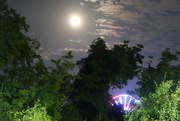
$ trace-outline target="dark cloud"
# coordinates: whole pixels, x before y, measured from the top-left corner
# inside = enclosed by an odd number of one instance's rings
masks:
[[[169,15],[180,15],[180,10],[178,11],[165,10],[165,14],[166,13]]]
[[[161,2],[161,0],[149,0],[152,2]]]

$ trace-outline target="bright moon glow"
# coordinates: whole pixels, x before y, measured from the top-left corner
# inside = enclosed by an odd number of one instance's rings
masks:
[[[81,22],[81,18],[78,16],[73,16],[70,18],[70,22],[72,26],[76,27],[80,26]]]

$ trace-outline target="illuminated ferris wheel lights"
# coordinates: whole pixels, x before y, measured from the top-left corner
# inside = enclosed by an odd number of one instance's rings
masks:
[[[127,103],[126,100],[127,100],[127,96],[123,97],[125,98],[124,105],[124,110],[127,110],[127,106],[129,106],[125,103]]]
[[[122,100],[123,99],[119,98],[121,104],[123,104]]]
[[[115,101],[115,102],[118,106],[118,101],[116,100]]]
[[[123,94],[122,95],[118,95],[112,98],[112,100],[110,102],[111,105],[114,106],[123,106],[123,110],[126,111],[130,111],[134,110],[135,104],[136,106],[139,102],[139,100],[137,100],[133,97],[129,95]]]

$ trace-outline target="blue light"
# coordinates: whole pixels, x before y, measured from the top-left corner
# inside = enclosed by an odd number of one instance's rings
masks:
[[[124,111],[132,111],[134,108],[139,102],[140,101],[129,95],[123,94],[122,94],[123,95],[118,95],[112,98],[112,100],[110,102],[112,106],[121,105],[123,106]]]

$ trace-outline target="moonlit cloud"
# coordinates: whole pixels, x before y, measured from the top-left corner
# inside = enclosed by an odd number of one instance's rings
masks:
[[[80,5],[84,6],[85,4],[84,3],[80,3]]]
[[[102,24],[97,25],[104,28],[117,29],[123,29],[123,27],[115,26],[103,24]]]
[[[94,2],[94,3],[98,1],[96,0],[89,0],[90,2]]]
[[[126,9],[127,5],[125,6],[122,1],[122,3],[120,2],[114,2],[111,0],[106,0],[108,1],[104,1],[100,2],[100,7],[96,9],[97,12],[101,12],[108,17],[111,17],[115,19],[120,19],[122,21],[134,23],[136,23],[138,18],[140,17],[139,13],[136,13],[136,11],[130,11]],[[129,3],[130,7],[132,7],[134,6],[131,6]]]
[[[60,51],[56,51],[54,52],[45,52],[41,53],[41,55],[44,60],[48,60],[52,59],[53,56],[53,58],[56,57],[56,58],[62,56],[62,53]]]
[[[121,34],[116,31],[109,29],[97,29],[96,31],[98,35],[103,35],[104,37],[104,35],[108,36],[121,37]]]
[[[108,49],[112,49],[114,46],[115,45],[119,45],[124,43],[122,42],[115,41],[117,42],[110,43],[106,43],[106,47],[107,45]]]
[[[101,1],[100,3],[100,7],[97,9],[96,10],[97,12],[101,12],[106,15],[117,15],[121,13],[122,11],[123,13],[123,9],[124,7],[120,5],[116,5],[115,2],[112,1],[112,0],[109,0],[105,1]]]
[[[114,23],[117,21],[110,19],[98,19],[94,21],[98,24],[95,25],[103,28],[116,29],[128,29],[128,26],[123,27],[119,26],[114,26]]]
[[[71,39],[68,41],[76,43],[82,43],[84,41],[80,39],[76,40]]]
[[[96,34],[102,36],[107,35],[105,36],[109,36],[118,37],[116,38],[122,37],[122,34],[126,34],[126,33],[121,31],[121,30],[128,29],[130,28],[127,26],[115,26],[115,23],[116,21],[112,19],[96,19],[95,22],[96,22],[96,26],[100,28],[96,29]]]
[[[50,60],[50,57],[43,53],[42,55],[41,53],[42,59],[46,60]]]
[[[87,2],[88,1],[93,2],[94,3],[98,1],[99,0],[83,0]]]
[[[108,19],[102,18],[104,19],[99,19],[95,20],[96,23],[101,24],[105,24],[112,25],[115,21],[116,20]]]
[[[68,51],[81,52],[87,52],[89,50],[87,49],[81,49],[83,48],[79,49],[75,49],[66,47],[67,48],[57,50],[61,52],[62,51]]]
[[[98,6],[95,11],[102,14],[103,15],[95,20],[97,28],[96,31],[99,35],[108,36],[121,39],[121,38],[132,41],[133,42],[137,44],[140,43],[144,45],[145,47],[144,51],[148,52],[152,52],[156,53],[161,51],[165,48],[167,47],[171,47],[175,49],[178,49],[178,44],[172,44],[178,42],[180,37],[180,21],[179,23],[180,17],[180,1],[178,0],[152,0],[148,1],[136,0],[102,0],[104,1],[100,1]],[[171,44],[170,42],[171,40],[172,42]]]
[[[49,52],[45,52],[41,53],[42,58],[46,60],[50,60],[50,59],[59,57],[63,55],[65,51],[66,52],[70,52],[68,51],[77,52],[84,52],[85,53],[89,50],[87,49],[82,49],[84,48],[77,49],[65,47],[64,49],[58,49],[57,51]]]

